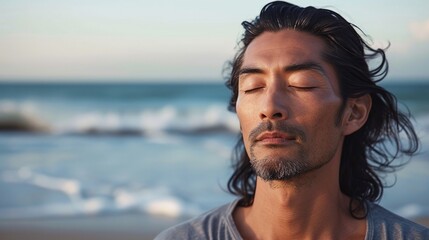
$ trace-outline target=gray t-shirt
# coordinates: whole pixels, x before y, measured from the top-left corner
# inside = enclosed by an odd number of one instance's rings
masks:
[[[225,240],[242,239],[237,229],[233,219],[232,214],[238,202],[238,199],[233,202],[222,206],[181,224],[172,227],[164,231],[157,236],[154,240],[187,239],[218,239]],[[417,240],[429,239],[429,228],[424,227],[401,217],[391,212],[376,204],[368,203],[367,230],[365,240],[398,239],[410,239]]]

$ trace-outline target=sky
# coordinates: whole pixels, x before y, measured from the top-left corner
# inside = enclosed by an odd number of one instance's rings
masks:
[[[241,21],[253,19],[268,1],[228,0],[207,1],[203,0],[170,1],[126,0],[0,0],[0,81],[124,81],[219,81],[222,77],[222,71],[226,61],[233,57],[242,32]],[[429,81],[429,13],[429,0],[389,0],[372,1],[368,0],[352,1],[337,0],[325,1],[298,1],[291,2],[301,6],[325,7],[338,12],[349,21],[357,25],[370,36],[375,47],[384,47],[391,44],[386,53],[390,64],[389,81],[420,80]]]

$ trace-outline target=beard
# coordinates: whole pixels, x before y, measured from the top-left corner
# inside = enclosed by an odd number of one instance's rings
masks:
[[[295,158],[275,156],[269,156],[261,158],[260,159],[251,154],[250,159],[251,165],[257,176],[261,178],[266,181],[283,180],[290,180],[297,177],[309,172],[319,169],[330,161],[330,158],[325,158],[321,161],[314,163],[309,162],[307,157],[301,156]]]
[[[250,161],[251,165],[257,176],[267,181],[278,180],[289,180],[295,177],[300,175],[305,172],[307,172],[310,167],[308,163],[303,161],[299,161],[303,158],[292,160],[286,157],[276,156],[267,156],[259,159],[255,156],[254,151],[251,151],[250,157]]]
[[[250,141],[253,143],[250,147],[250,152],[249,156],[251,165],[257,176],[266,181],[281,180],[290,180],[297,177],[320,168],[329,162],[333,157],[336,151],[325,151],[322,156],[312,156],[317,159],[311,159],[308,149],[304,149],[302,144],[306,142],[305,132],[297,127],[279,123],[273,124],[269,122],[266,123],[261,123],[257,128],[253,130],[249,136]],[[289,154],[278,154],[278,153],[260,157],[255,156],[258,146],[255,140],[259,134],[265,131],[271,131],[273,130],[284,132],[296,137],[296,143],[290,146],[287,146]],[[264,150],[281,151],[282,146],[270,145],[272,146],[263,146]]]

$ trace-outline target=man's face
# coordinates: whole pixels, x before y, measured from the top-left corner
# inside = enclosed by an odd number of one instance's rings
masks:
[[[332,160],[335,156],[339,159],[343,138],[341,123],[337,124],[337,119],[342,103],[337,79],[333,68],[322,57],[322,53],[325,49],[325,43],[319,38],[308,33],[291,30],[283,30],[278,32],[266,32],[254,39],[245,52],[239,76],[239,91],[236,108],[241,127],[244,143],[252,165],[258,176],[266,180],[286,180],[320,168]]]

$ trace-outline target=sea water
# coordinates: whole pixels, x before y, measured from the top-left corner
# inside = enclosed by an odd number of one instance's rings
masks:
[[[230,160],[232,150],[237,140],[239,125],[235,115],[226,110],[230,92],[222,83],[177,84],[97,83],[92,84],[64,83],[1,83],[0,91],[0,219],[23,219],[39,217],[54,217],[117,214],[135,212],[151,215],[161,215],[171,217],[190,217],[230,201],[235,197],[226,192],[226,183],[231,173]],[[414,116],[414,122],[422,144],[420,154],[416,156],[401,170],[385,179],[388,184],[396,183],[393,187],[386,189],[381,205],[405,217],[429,216],[429,106],[429,83],[403,83],[385,85],[398,96],[402,108],[408,107]]]

